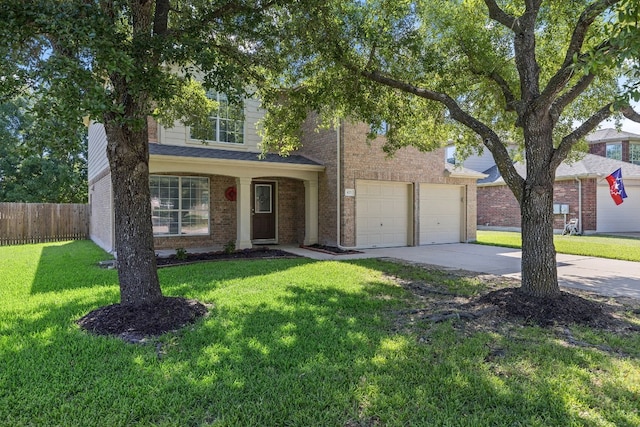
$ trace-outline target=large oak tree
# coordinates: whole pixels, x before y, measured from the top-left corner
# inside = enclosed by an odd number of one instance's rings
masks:
[[[274,48],[282,35],[279,25],[287,16],[286,5],[302,3],[284,0],[9,0],[2,3],[0,34],[0,96],[14,96],[27,86],[41,95],[41,99],[57,99],[59,104],[51,107],[52,114],[78,117],[87,116],[104,125],[108,142],[107,153],[111,170],[115,216],[115,249],[117,253],[121,301],[122,305],[153,304],[163,299],[156,270],[149,197],[148,116],[155,115],[171,124],[176,118],[190,125],[205,118],[212,105],[207,102],[201,87],[195,89],[191,77],[197,74],[204,86],[225,93],[233,100],[244,96],[246,88],[258,86],[264,71],[280,67]]]
[[[566,159],[584,137],[606,119],[615,116],[637,117],[628,105],[628,97],[638,85],[638,1],[628,0],[517,1],[497,0],[383,0],[361,1],[326,1],[323,7],[301,14],[300,25],[291,28],[290,62],[292,67],[263,93],[269,107],[266,138],[271,146],[286,151],[297,147],[297,127],[308,109],[317,109],[326,120],[347,117],[371,123],[373,134],[386,130],[388,151],[410,144],[429,151],[449,141],[455,141],[459,154],[489,149],[502,175],[520,205],[522,232],[522,291],[533,296],[552,297],[559,294],[555,249],[553,242],[553,188],[556,168]],[[526,160],[526,176],[520,176],[512,165],[516,158],[510,147],[516,144]],[[632,91],[625,93],[621,81]]]

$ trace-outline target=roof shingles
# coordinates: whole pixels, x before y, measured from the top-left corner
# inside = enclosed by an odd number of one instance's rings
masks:
[[[300,155],[281,156],[277,154],[268,153],[261,159],[259,153],[242,151],[229,150],[199,147],[177,146],[152,143],[149,146],[150,155],[171,156],[184,157],[238,161],[252,161],[260,163],[275,163],[305,165],[316,166],[322,166],[321,164]]]

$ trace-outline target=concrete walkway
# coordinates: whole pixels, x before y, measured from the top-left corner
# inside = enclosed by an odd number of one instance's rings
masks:
[[[295,247],[280,247],[284,250],[313,259],[324,260],[343,260],[365,258],[395,258],[415,262],[440,266],[446,269],[461,269],[510,277],[520,278],[521,268],[521,251],[516,249],[462,243],[411,247],[366,249],[359,254],[345,255],[332,255]],[[640,263],[574,255],[557,254],[559,284],[563,286],[583,289],[605,295],[640,298]]]

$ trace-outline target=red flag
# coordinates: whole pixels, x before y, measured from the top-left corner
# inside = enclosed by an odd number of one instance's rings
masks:
[[[605,178],[609,184],[610,188],[610,193],[612,198],[617,205],[623,204],[623,199],[627,197],[622,180],[621,167]]]

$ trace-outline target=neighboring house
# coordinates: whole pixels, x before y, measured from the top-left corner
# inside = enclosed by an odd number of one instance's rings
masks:
[[[569,220],[578,218],[580,231],[586,233],[605,232],[640,232],[640,166],[640,136],[625,132],[618,132],[612,129],[606,129],[595,132],[586,138],[592,154],[586,154],[582,160],[571,163],[562,163],[556,171],[556,183],[554,187],[554,230],[561,231]],[[478,181],[478,210],[477,223],[479,228],[520,229],[520,211],[518,203],[494,164],[484,172],[489,176]],[[615,205],[609,193],[609,187],[605,177],[619,168],[622,168],[623,181],[628,196],[621,205]],[[471,163],[483,162],[492,157],[486,153],[479,159],[473,156]],[[516,169],[521,176],[525,176],[525,166],[521,163],[515,163]],[[470,162],[465,160],[464,165],[469,168]]]
[[[589,135],[586,139],[589,145],[589,153],[604,157],[640,165],[640,135],[627,132],[619,131],[615,129],[607,128],[595,132]]]
[[[155,249],[196,248],[220,248],[231,243],[238,249],[248,248],[256,244],[319,244],[363,248],[471,241],[476,237],[476,180],[484,175],[477,172],[444,165],[444,149],[431,153],[422,153],[412,148],[401,149],[391,160],[381,151],[382,139],[366,143],[367,125],[344,123],[336,130],[313,131],[310,120],[303,130],[303,148],[286,158],[272,153],[261,159],[260,139],[255,126],[263,114],[256,100],[246,100],[243,110],[232,109],[224,101],[218,115],[211,118],[210,129],[191,129],[177,124],[172,128],[164,128],[149,120],[150,182]],[[94,123],[89,128],[89,200],[91,207],[91,238],[105,250],[113,252],[114,243],[112,183],[106,154],[106,136],[102,125]]]

